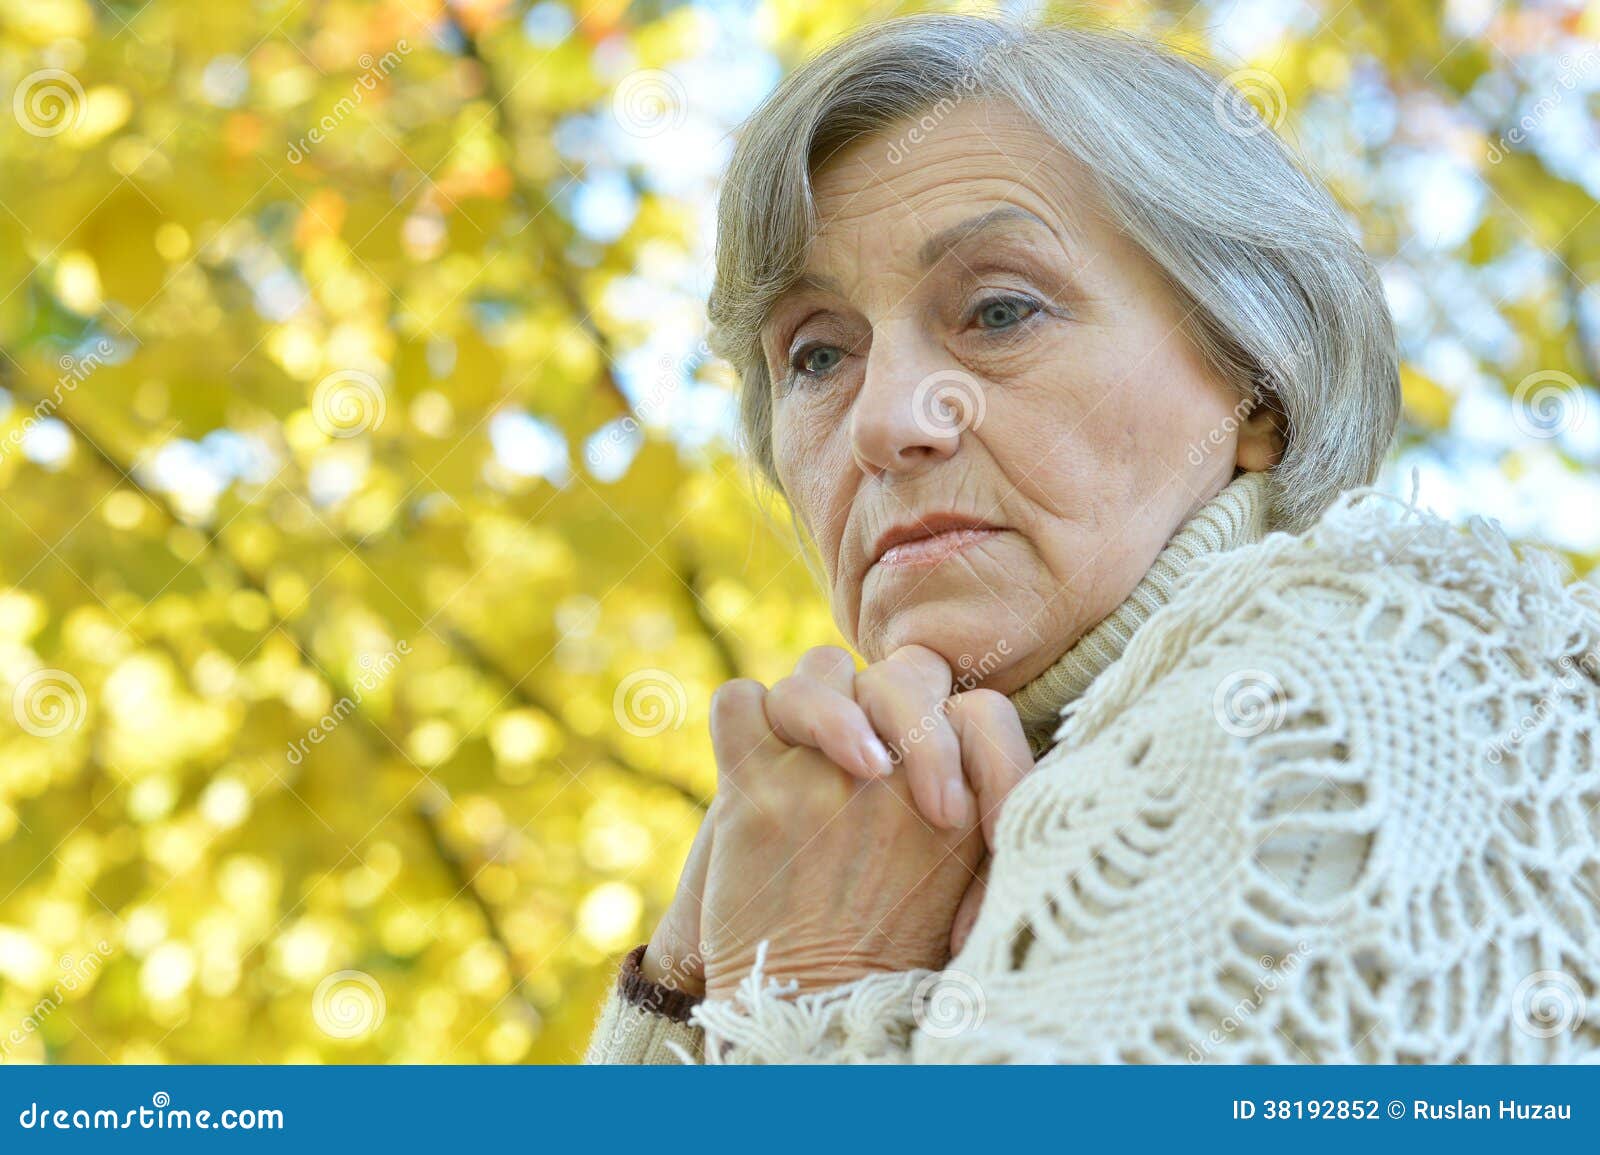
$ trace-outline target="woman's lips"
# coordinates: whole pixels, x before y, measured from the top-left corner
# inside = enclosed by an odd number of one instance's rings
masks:
[[[884,552],[878,560],[877,566],[901,568],[935,565],[962,551],[1005,531],[993,528],[961,528],[935,534],[893,546]]]

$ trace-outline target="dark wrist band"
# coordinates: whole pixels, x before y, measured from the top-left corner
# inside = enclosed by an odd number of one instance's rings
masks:
[[[648,944],[640,944],[624,958],[617,980],[617,989],[624,1002],[679,1023],[687,1023],[693,1008],[703,1002],[702,998],[651,980],[642,973],[641,966]]]

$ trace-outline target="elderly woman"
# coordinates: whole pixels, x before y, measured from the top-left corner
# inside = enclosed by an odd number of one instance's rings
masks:
[[[1550,558],[1516,556],[1491,526],[1458,530],[1392,498],[1342,492],[1371,481],[1391,440],[1399,404],[1396,347],[1378,278],[1335,205],[1225,84],[1174,52],[1124,36],[940,15],[872,27],[794,73],[744,128],[721,201],[712,319],[719,349],[741,372],[747,444],[819,553],[836,622],[853,649],[812,649],[772,688],[741,678],[718,689],[710,713],[720,788],[661,926],[627,961],[589,1049],[593,1062],[1562,1061],[1600,1054],[1600,1025],[1585,1016],[1600,973],[1600,589],[1566,585]]]

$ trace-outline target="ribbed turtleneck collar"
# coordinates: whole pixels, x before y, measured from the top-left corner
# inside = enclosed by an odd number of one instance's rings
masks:
[[[1266,475],[1249,471],[1238,476],[1180,527],[1121,605],[1080,637],[1050,668],[1010,695],[1036,757],[1051,745],[1062,709],[1079,697],[1098,676],[1120,657],[1137,630],[1170,598],[1174,582],[1198,558],[1259,541],[1265,534],[1269,500]]]

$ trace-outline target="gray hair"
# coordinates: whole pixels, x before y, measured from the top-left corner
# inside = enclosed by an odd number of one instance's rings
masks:
[[[720,194],[715,279],[709,303],[712,349],[733,364],[742,381],[740,427],[744,448],[763,475],[781,492],[773,461],[771,385],[758,334],[775,299],[800,277],[817,223],[811,174],[838,149],[869,134],[886,134],[886,159],[891,164],[958,103],[979,98],[1007,101],[1029,117],[1090,173],[1110,219],[1160,267],[1188,315],[1182,329],[1210,364],[1251,403],[1274,407],[1286,423],[1287,449],[1272,473],[1274,525],[1294,530],[1310,524],[1342,490],[1372,481],[1393,437],[1401,400],[1393,326],[1376,272],[1331,196],[1247,104],[1240,89],[1264,73],[1219,77],[1213,67],[1148,39],[1111,30],[1019,24],[976,16],[928,15],[891,20],[859,31],[790,74],[745,123]]]

